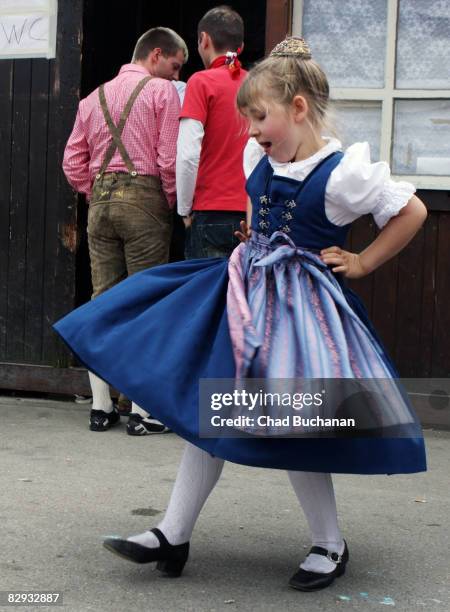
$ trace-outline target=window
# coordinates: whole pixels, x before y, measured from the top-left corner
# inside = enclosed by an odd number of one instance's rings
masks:
[[[330,81],[331,97],[335,102],[337,130],[345,145],[363,139],[370,143],[373,160],[381,159],[389,162],[395,177],[413,182],[420,189],[450,189],[450,0],[298,0],[294,1],[293,34],[303,36],[309,43],[313,56],[323,67]]]

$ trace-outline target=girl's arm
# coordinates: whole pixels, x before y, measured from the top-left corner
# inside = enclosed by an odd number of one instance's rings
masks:
[[[335,246],[325,249],[321,251],[321,260],[328,265],[334,265],[332,271],[341,273],[348,278],[361,278],[372,272],[401,251],[411,240],[425,221],[427,214],[426,206],[414,195],[405,207],[400,210],[399,214],[391,219],[372,243],[359,254],[348,252]]]

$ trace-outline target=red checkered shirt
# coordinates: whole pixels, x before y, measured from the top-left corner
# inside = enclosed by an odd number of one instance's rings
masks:
[[[164,192],[170,205],[174,204],[176,197],[175,173],[176,147],[179,123],[180,103],[176,89],[170,81],[153,77],[143,88],[133,106],[122,133],[122,141],[139,175],[151,175],[160,177]],[[73,130],[67,143],[64,155],[63,168],[68,181],[76,191],[87,194],[89,198],[93,181],[100,168],[111,140],[111,136],[101,109],[97,89],[80,102]],[[142,67],[135,64],[127,64],[122,67],[118,75],[112,80],[105,84],[105,96],[114,124],[118,124],[120,115],[137,83],[149,73]],[[110,172],[128,172],[120,154],[117,149],[106,171]]]

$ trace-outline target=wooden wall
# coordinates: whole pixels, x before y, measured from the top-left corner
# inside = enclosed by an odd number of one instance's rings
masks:
[[[68,362],[69,357],[51,328],[51,323],[72,308],[74,291],[74,256],[76,248],[76,200],[61,171],[62,153],[71,128],[78,101],[78,88],[80,80],[82,0],[59,0],[59,6],[56,60],[34,59],[0,60],[0,362],[9,362],[60,365]]]
[[[351,286],[364,301],[372,320],[401,374],[405,378],[426,377],[445,378],[450,376],[450,216],[450,210],[445,210],[445,199],[450,204],[448,193],[421,192],[417,193],[429,207],[429,215],[424,226],[409,245],[394,259],[365,279],[351,282]],[[356,251],[363,249],[376,235],[376,228],[372,218],[359,219],[351,230],[349,247]],[[444,203],[441,207],[439,201]]]

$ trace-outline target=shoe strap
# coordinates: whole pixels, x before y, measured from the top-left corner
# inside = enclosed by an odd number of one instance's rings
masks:
[[[181,544],[174,545],[170,543],[160,529],[156,528],[152,528],[150,531],[156,536],[159,542],[161,550],[167,552],[167,551],[182,550],[187,546],[189,550],[189,542]]]
[[[341,563],[343,555],[339,555],[337,552],[331,551],[319,546],[313,546],[310,550],[308,554],[316,554],[327,557],[326,558],[337,565]]]
[[[157,528],[154,528],[150,530],[157,538],[159,542],[160,546],[162,550],[166,550],[174,547],[170,544],[165,536],[162,532],[162,531]]]

